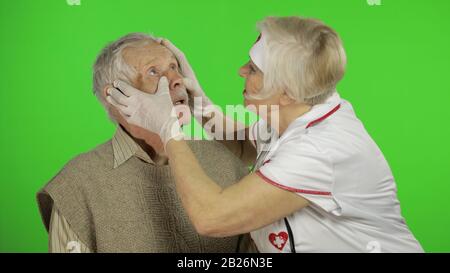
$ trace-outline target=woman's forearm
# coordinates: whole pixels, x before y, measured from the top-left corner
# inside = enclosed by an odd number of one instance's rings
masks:
[[[227,116],[222,112],[218,111],[214,111],[203,115],[197,119],[203,128],[207,131],[208,135],[209,135],[215,139],[222,140],[237,140],[239,135],[241,140],[246,137],[247,126],[240,122],[234,120],[234,119]]]
[[[245,124],[235,121],[231,118],[228,117],[221,112],[215,112],[213,113],[207,114],[197,119],[209,136],[223,144],[230,151],[244,162],[248,166],[252,166],[256,158],[256,148],[251,144],[249,135],[249,127],[245,126]]]
[[[220,202],[220,196],[222,188],[209,178],[200,165],[190,148],[184,140],[179,141],[175,140],[170,140],[167,144],[166,149],[169,159],[169,163],[176,182],[176,189],[189,216],[196,229],[200,234],[207,233],[205,225],[218,216],[215,210],[217,203]]]
[[[198,233],[205,236],[216,237],[223,237],[246,233],[255,230],[293,213],[308,205],[308,201],[297,194],[274,186],[268,183],[263,182],[262,178],[255,174],[248,175],[227,188],[223,189],[212,180],[203,170],[190,148],[184,140],[179,141],[171,139],[167,144],[166,149],[169,159],[169,163],[175,178],[176,188],[185,209]]]

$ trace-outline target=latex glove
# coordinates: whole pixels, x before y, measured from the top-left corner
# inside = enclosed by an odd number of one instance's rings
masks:
[[[177,59],[184,77],[183,80],[185,87],[192,96],[193,108],[194,116],[199,123],[203,126],[210,138],[220,137],[226,134],[232,134],[237,130],[245,128],[244,124],[236,122],[232,118],[228,118],[222,111],[220,107],[216,107],[206,95],[199,83],[194,72],[187,59],[184,53],[180,50],[168,40],[163,38],[158,39],[162,45],[166,47],[174,54]],[[216,119],[214,120],[221,123],[225,121],[231,129],[230,132],[226,133],[224,126],[215,126],[215,133],[212,132],[212,124],[208,123],[204,124],[204,116],[207,120]]]
[[[204,108],[213,104],[211,101],[206,95],[199,83],[195,74],[184,53],[180,50],[167,39],[160,38],[161,44],[169,49],[175,56],[180,66],[182,75],[184,76],[183,81],[188,91],[192,96],[192,97],[197,98],[197,102],[200,97],[202,101],[201,104],[194,104],[194,108],[200,106]]]
[[[107,101],[115,107],[128,123],[139,126],[143,128],[159,135],[165,147],[167,143],[170,139],[181,139],[183,136],[178,120],[169,92],[169,84],[166,77],[161,77],[156,94],[149,94],[141,91],[133,87],[122,81],[116,80],[113,85],[115,88],[109,88],[108,91]],[[116,89],[120,89],[122,92]]]

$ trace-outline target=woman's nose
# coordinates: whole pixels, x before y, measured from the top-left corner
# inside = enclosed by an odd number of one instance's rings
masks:
[[[246,66],[241,66],[238,72],[238,73],[241,77],[245,78],[247,74],[247,70]]]

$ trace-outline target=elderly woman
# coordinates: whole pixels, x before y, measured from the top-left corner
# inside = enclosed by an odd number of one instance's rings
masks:
[[[346,58],[341,40],[335,31],[318,20],[295,17],[269,17],[259,23],[260,36],[250,51],[250,61],[240,69],[240,75],[246,79],[244,94],[245,104],[254,106],[261,119],[255,124],[245,129],[246,141],[235,141],[227,146],[239,145],[244,158],[253,158],[252,153],[257,156],[252,173],[228,188],[221,188],[203,170],[184,140],[168,94],[167,81],[163,75],[150,75],[161,77],[157,93],[152,95],[141,92],[120,81],[114,83],[115,88],[108,89],[108,101],[118,108],[127,121],[159,134],[163,142],[176,182],[176,187],[185,209],[199,233],[215,237],[222,237],[251,232],[252,238],[260,252],[423,252],[422,248],[409,230],[401,214],[394,178],[382,153],[355,114],[350,103],[340,97],[335,88],[344,75]],[[202,98],[201,108],[212,104],[202,90],[183,53],[165,39],[161,43],[166,45],[177,57],[182,72],[186,78],[184,82],[192,95]],[[239,134],[240,127],[235,124],[234,132]]]

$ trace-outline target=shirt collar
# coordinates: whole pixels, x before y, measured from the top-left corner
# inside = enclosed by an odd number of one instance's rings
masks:
[[[301,128],[306,129],[311,127],[319,123],[327,118],[336,112],[340,108],[341,104],[341,99],[338,93],[334,92],[324,103],[318,104],[313,106],[308,112],[303,115],[299,117],[290,124],[286,130],[287,131],[293,128]]]
[[[118,126],[115,134],[112,140],[113,153],[114,161],[114,168],[118,167],[129,159],[133,156],[135,156],[139,158],[145,162],[153,164],[154,163],[150,157],[135,141],[121,126]]]

